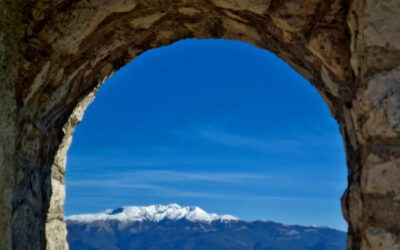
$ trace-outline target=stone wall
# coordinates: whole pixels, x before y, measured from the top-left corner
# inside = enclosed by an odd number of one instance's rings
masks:
[[[67,152],[73,131],[101,85],[111,74],[146,50],[166,45],[185,38],[218,38],[240,40],[271,51],[284,60],[313,84],[327,104],[339,124],[345,145],[349,170],[349,185],[342,199],[343,214],[349,223],[348,249],[400,249],[400,108],[400,33],[397,19],[400,14],[400,2],[396,0],[328,0],[284,0],[280,1],[260,0],[98,0],[94,1],[86,0],[36,0],[25,2],[2,0],[0,4],[2,11],[0,28],[0,119],[0,214],[0,249],[67,249],[63,210],[65,191],[64,178]]]
[[[359,249],[400,249],[400,26],[396,24],[399,20],[400,8],[400,1],[392,0],[379,1],[375,0],[362,1],[353,1],[348,17],[348,23],[351,34],[351,63],[355,78],[352,102],[352,107],[346,111],[349,120],[353,121],[353,143],[357,150],[355,155],[358,159],[358,167],[349,166],[350,178],[350,184],[343,201],[346,211],[345,216],[352,227],[352,236],[348,241],[349,248]]]
[[[0,1],[0,8],[1,12],[0,19],[0,249],[12,249],[12,233],[11,225],[13,206],[13,192],[15,189],[15,185],[17,168],[16,163],[16,145],[18,136],[18,132],[16,120],[17,114],[16,93],[15,84],[18,80],[18,64],[20,61],[19,42],[23,34],[21,20],[21,14],[18,9],[19,1]]]

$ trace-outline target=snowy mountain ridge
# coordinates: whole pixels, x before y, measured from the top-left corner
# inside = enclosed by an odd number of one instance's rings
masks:
[[[239,219],[231,215],[219,215],[212,213],[210,214],[196,206],[186,207],[182,207],[175,203],[165,205],[135,206],[125,206],[121,208],[107,210],[104,212],[93,214],[84,214],[67,216],[65,221],[76,221],[84,223],[92,222],[96,221],[113,220],[132,222],[152,221],[157,222],[161,221],[165,219],[172,220],[176,220],[185,219],[194,222],[210,222],[219,220],[222,221],[234,221]]]

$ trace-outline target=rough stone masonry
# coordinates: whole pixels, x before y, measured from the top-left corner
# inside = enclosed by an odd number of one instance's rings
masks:
[[[74,128],[79,122],[87,105],[92,101],[98,88],[114,72],[144,51],[187,38],[218,38],[244,41],[275,53],[313,84],[327,104],[339,125],[347,155],[348,173],[348,187],[342,198],[343,215],[349,224],[348,249],[400,250],[400,0],[162,0],[0,0],[0,218],[0,249],[68,249],[66,241],[66,228],[63,220],[64,182],[66,155]]]

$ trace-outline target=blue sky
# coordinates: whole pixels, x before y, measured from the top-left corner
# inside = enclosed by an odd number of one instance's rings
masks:
[[[234,215],[247,220],[265,219],[289,224],[320,225],[347,230],[347,225],[341,215],[340,198],[346,186],[346,166],[343,145],[337,124],[315,88],[285,63],[269,52],[238,41],[190,39],[178,42],[172,45],[148,51],[117,72],[104,84],[73,135],[73,142],[68,154],[66,182],[67,194],[65,209],[66,215],[97,212],[126,205],[142,205],[176,203],[182,205],[199,206],[209,212]]]

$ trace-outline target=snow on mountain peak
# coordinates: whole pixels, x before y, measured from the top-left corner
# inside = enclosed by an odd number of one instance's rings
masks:
[[[165,219],[172,220],[176,220],[185,219],[194,222],[210,222],[218,220],[223,221],[227,221],[240,220],[232,215],[224,215],[220,216],[214,213],[210,214],[200,208],[195,206],[189,207],[182,207],[175,203],[167,205],[134,206],[125,206],[121,208],[113,209],[109,209],[102,213],[73,215],[66,217],[66,220],[84,222],[92,222],[102,220],[113,220],[134,222],[135,221],[151,221],[158,222]]]

